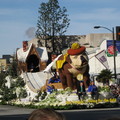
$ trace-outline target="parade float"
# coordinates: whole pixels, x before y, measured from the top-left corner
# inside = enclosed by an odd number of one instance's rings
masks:
[[[53,62],[48,65],[43,71],[36,72],[31,74],[38,74],[39,72],[39,76],[41,75],[41,77],[35,77],[33,75],[33,78],[29,79],[30,77],[31,72],[27,72],[27,77],[25,77],[26,79],[25,78],[26,83],[32,92],[29,94],[33,94],[34,91],[35,93],[32,99],[31,100],[29,95],[29,100],[23,99],[15,101],[14,100],[10,102],[10,104],[35,108],[50,107],[56,109],[80,109],[91,108],[110,107],[114,107],[118,106],[118,102],[116,98],[116,97],[108,96],[107,97],[101,94],[102,91],[97,90],[97,98],[92,96],[88,91],[88,87],[90,86],[90,82],[93,81],[90,77],[89,72],[89,60],[86,52],[86,48],[77,43],[73,43],[69,49],[67,50],[65,54],[62,54],[56,57]],[[84,87],[84,93],[86,93],[79,98],[79,93],[81,94],[79,90],[81,81],[83,83]],[[35,51],[35,47],[31,48],[31,50],[29,50],[28,56],[32,55],[32,49]],[[36,89],[36,87],[38,83],[43,83],[38,85],[40,86]],[[42,55],[38,57],[40,57],[40,62],[42,59]],[[35,52],[35,54],[38,55],[38,52]],[[30,57],[26,57],[27,60]],[[106,87],[104,90],[107,89]],[[103,88],[103,87],[104,86],[100,87]],[[106,91],[102,92],[105,93],[105,92]],[[42,80],[40,79],[43,78]],[[110,89],[109,92],[110,94]]]

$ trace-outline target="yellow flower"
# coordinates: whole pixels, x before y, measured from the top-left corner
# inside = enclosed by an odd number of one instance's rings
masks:
[[[116,98],[110,98],[110,102],[117,102]]]
[[[96,103],[98,101],[96,100],[91,99],[86,102],[90,103]]]
[[[99,104],[99,102],[104,102],[100,99],[97,100]]]
[[[106,102],[109,102],[109,99],[105,99],[102,101]]]
[[[72,101],[66,101],[66,103],[67,105],[72,104]]]

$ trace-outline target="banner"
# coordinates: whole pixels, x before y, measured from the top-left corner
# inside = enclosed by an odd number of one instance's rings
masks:
[[[106,69],[109,69],[109,67],[107,59],[105,50],[102,50],[102,51],[95,55],[95,56],[103,65]]]
[[[114,55],[114,51],[113,40],[107,40],[107,52],[106,53],[108,57],[110,57]],[[120,41],[116,41],[115,39],[114,43],[115,41],[115,47],[116,45],[115,50],[115,56],[120,55]]]

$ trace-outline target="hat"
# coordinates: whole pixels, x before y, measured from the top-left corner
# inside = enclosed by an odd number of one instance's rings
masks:
[[[70,55],[75,55],[80,54],[84,52],[86,48],[84,46],[80,46],[80,44],[78,43],[74,43],[72,44],[70,49],[68,49],[67,53]]]

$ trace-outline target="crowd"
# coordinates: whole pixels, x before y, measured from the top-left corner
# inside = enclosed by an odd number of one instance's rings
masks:
[[[95,86],[94,81],[91,81],[89,86],[87,90],[85,88],[83,81],[80,81],[79,83],[79,87],[77,87],[77,93],[79,100],[84,99],[84,98],[87,94],[89,98],[90,97],[93,99],[97,99],[98,97],[98,89],[96,85]]]
[[[117,98],[119,104],[120,102],[120,85],[116,84],[115,85],[111,85],[110,88],[110,93],[113,98]]]

